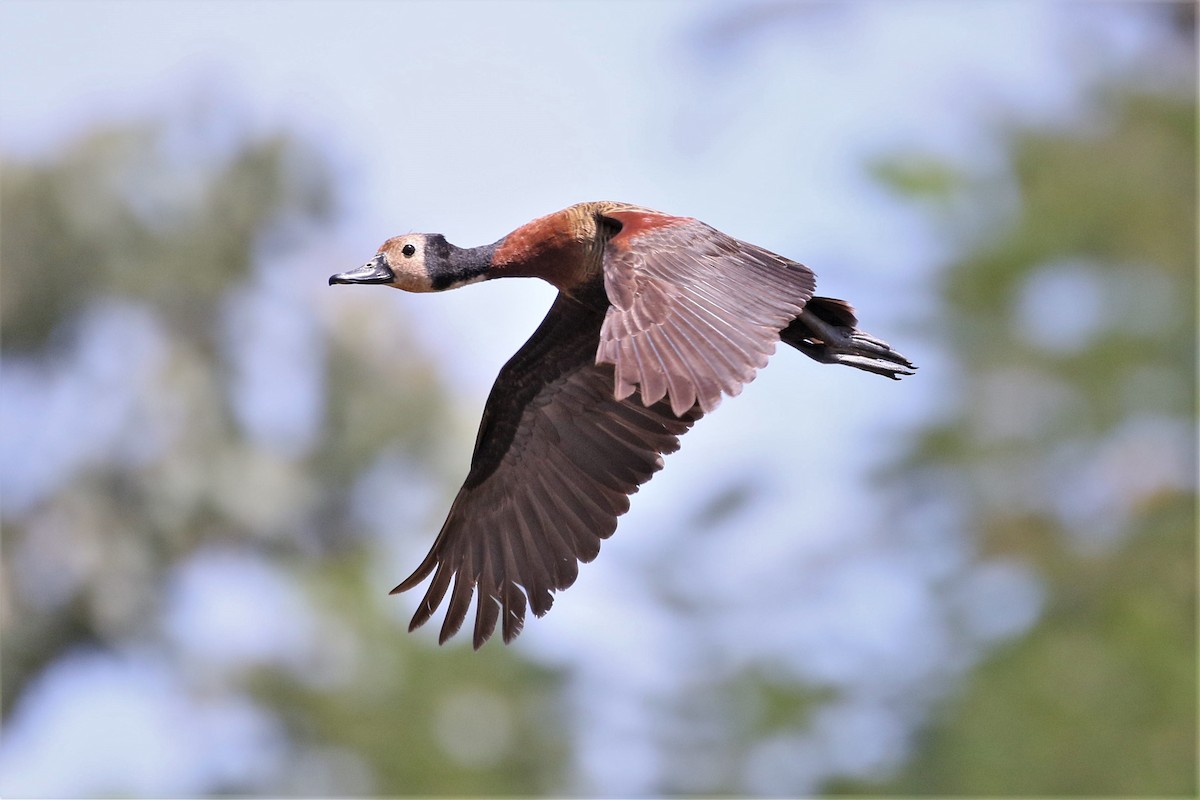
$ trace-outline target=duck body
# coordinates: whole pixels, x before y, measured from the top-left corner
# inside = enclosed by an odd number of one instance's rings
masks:
[[[501,621],[505,642],[522,629],[527,604],[538,617],[550,609],[554,593],[574,583],[579,563],[592,560],[629,506],[629,497],[663,465],[663,456],[678,449],[680,436],[727,395],[737,395],[765,364],[780,339],[820,362],[840,363],[893,378],[910,373],[913,365],[880,340],[858,330],[853,310],[844,301],[813,296],[816,276],[803,265],[723,233],[699,221],[622,203],[602,201],[578,204],[530,222],[490,245],[460,249],[436,234],[411,234],[390,238],[364,267],[330,277],[330,283],[377,283],[417,292],[440,291],[499,277],[538,277],[560,290],[543,323],[501,371],[486,404],[469,473],[427,558],[394,592],[409,590],[434,575],[409,629],[425,624],[449,591],[450,602],[438,641],[443,642],[459,629],[476,597],[475,648],[488,639]]]

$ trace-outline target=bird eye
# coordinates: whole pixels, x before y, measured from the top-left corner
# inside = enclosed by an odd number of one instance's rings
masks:
[[[402,254],[407,257],[410,257],[414,255],[416,250],[415,246],[410,243],[404,245],[402,249]]]

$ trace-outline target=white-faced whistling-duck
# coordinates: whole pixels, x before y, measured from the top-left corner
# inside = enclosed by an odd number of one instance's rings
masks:
[[[912,373],[913,365],[884,342],[857,329],[854,310],[842,300],[813,296],[815,274],[803,265],[727,235],[699,221],[613,201],[578,204],[522,226],[493,244],[463,250],[436,234],[411,234],[390,238],[366,265],[331,277],[330,284],[381,284],[413,292],[440,291],[498,277],[538,277],[560,290],[541,326],[501,370],[487,401],[468,474],[427,557],[392,593],[410,590],[432,574],[433,579],[411,623],[410,631],[428,621],[454,583],[439,643],[458,632],[478,589],[473,644],[478,649],[501,621],[504,641],[511,641],[523,628],[527,603],[538,617],[550,610],[554,592],[573,585],[581,562],[590,562],[629,506],[629,496],[663,466],[663,455],[678,450],[678,438],[726,395],[737,395],[782,341],[820,362],[842,364],[895,379]]]

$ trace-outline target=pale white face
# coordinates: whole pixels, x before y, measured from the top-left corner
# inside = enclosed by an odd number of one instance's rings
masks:
[[[434,291],[426,265],[426,237],[422,234],[407,234],[389,239],[380,247],[379,254],[392,272],[395,278],[386,285],[412,292],[429,292]]]

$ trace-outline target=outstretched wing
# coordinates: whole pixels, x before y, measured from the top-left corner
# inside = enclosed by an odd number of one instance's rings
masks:
[[[596,361],[615,365],[615,397],[626,398],[639,389],[642,403],[652,406],[666,397],[677,416],[698,403],[704,413],[714,410],[723,394],[737,395],[773,352],[781,331],[798,315],[814,291],[815,277],[807,267],[729,236],[697,220],[637,210],[608,211],[605,216],[619,224],[621,229],[608,241],[604,254],[604,283],[610,304],[601,332]]]
[[[476,649],[490,637],[501,617],[504,641],[513,640],[523,626],[527,603],[537,617],[551,609],[553,591],[568,588],[576,579],[579,561],[589,562],[599,553],[600,541],[614,533],[617,517],[629,509],[629,497],[663,465],[662,455],[679,449],[678,439],[703,413],[691,407],[676,415],[664,401],[649,404],[614,398],[612,365],[595,363],[595,343],[604,319],[603,313],[560,294],[537,331],[501,370],[485,407],[470,471],[429,554],[414,573],[392,591],[410,590],[432,573],[433,579],[410,625],[410,631],[428,621],[450,590],[449,606],[438,640],[442,643],[460,629],[475,594],[477,601],[473,643]]]

